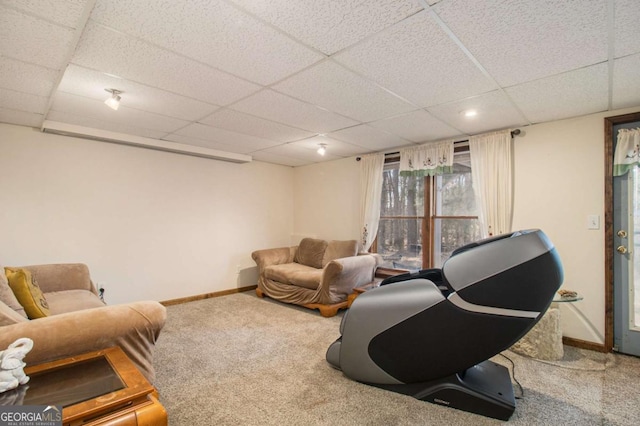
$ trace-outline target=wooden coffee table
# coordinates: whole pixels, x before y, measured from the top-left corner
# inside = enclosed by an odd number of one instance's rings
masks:
[[[14,390],[24,394],[18,404],[23,405],[51,405],[62,406],[63,425],[167,425],[167,413],[163,406],[158,402],[156,389],[151,385],[119,347],[111,348],[25,368],[25,373],[30,376],[30,382]]]
[[[382,280],[374,280],[376,281],[370,283],[363,286],[354,288],[352,293],[348,295],[347,300],[347,307],[350,308],[352,304],[359,295],[371,289],[376,288],[378,287],[381,281]]]

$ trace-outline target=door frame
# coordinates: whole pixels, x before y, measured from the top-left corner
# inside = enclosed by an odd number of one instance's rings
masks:
[[[640,121],[640,112],[636,112],[622,115],[604,118],[604,128],[605,138],[604,142],[605,152],[605,174],[604,178],[605,200],[605,230],[604,234],[605,260],[605,336],[604,348],[605,352],[612,352],[614,344],[614,288],[613,257],[614,245],[613,240],[614,236],[613,221],[613,153],[614,138],[613,129],[615,125],[633,122]]]

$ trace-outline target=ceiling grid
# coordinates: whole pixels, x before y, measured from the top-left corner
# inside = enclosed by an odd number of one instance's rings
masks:
[[[168,143],[187,149],[221,152],[293,167],[374,152],[387,152],[403,146],[568,118],[602,111],[640,105],[640,26],[640,11],[635,0],[583,0],[568,2],[512,0],[507,8],[501,0],[345,0],[338,2],[330,0],[192,0],[188,2],[165,0],[41,0],[37,2],[0,1],[0,122],[42,128],[57,121],[59,128],[86,129],[88,139],[98,139],[98,134],[118,135],[139,142],[139,146]],[[122,90],[120,108],[115,112],[103,104],[109,95],[104,89]],[[320,143],[327,146],[326,156],[315,153]],[[461,113],[476,108],[475,118],[465,118]]]

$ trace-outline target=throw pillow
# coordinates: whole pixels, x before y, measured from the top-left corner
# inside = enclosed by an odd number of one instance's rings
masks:
[[[24,318],[27,318],[27,316],[23,306],[19,303],[10,287],[9,286],[7,278],[2,267],[0,267],[0,301],[16,312]]]
[[[50,314],[48,304],[39,286],[28,270],[19,268],[11,268],[5,267],[5,272],[9,282],[9,285],[20,304],[24,307],[28,317],[31,319],[46,317]]]
[[[294,260],[297,263],[319,269],[323,269],[323,258],[327,245],[327,241],[318,239],[307,238],[303,238],[300,243],[296,252]]]

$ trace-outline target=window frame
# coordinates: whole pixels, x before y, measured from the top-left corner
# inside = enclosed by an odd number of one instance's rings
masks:
[[[437,203],[436,176],[424,176],[423,194],[424,198],[424,208],[423,215],[409,216],[380,216],[379,220],[422,220],[421,228],[422,236],[421,240],[422,248],[422,269],[429,269],[434,267],[435,263],[434,255],[435,249],[435,237],[433,231],[437,220],[445,219],[454,220],[476,220],[480,217],[471,215],[460,216],[444,215],[436,215],[435,212]],[[469,147],[468,143],[456,143],[454,146],[454,154],[469,152]],[[399,155],[395,153],[385,156],[385,164],[390,164],[399,162]],[[394,272],[405,272],[405,269],[385,267],[381,267],[389,276],[394,274]],[[378,253],[378,237],[377,234],[370,251]]]

